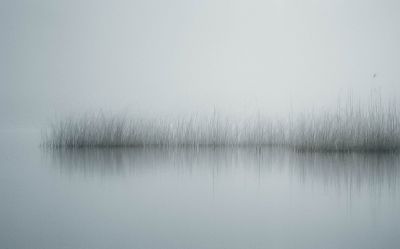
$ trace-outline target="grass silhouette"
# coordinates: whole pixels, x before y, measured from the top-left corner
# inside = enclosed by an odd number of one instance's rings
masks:
[[[273,120],[261,117],[257,117],[239,121],[225,118],[215,113],[206,117],[193,116],[174,120],[129,118],[115,115],[105,115],[101,113],[71,117],[55,122],[46,129],[43,136],[43,145],[52,148],[115,147],[186,146],[274,146],[285,147],[300,151],[325,151],[348,152],[354,151],[377,152],[396,151],[400,149],[400,114],[395,104],[383,105],[380,99],[370,103],[367,107],[357,106],[350,103],[345,107],[330,111],[313,112],[279,120]]]

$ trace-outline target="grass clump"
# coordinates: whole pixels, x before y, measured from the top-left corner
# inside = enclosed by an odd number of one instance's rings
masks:
[[[328,111],[315,112],[278,120],[263,118],[259,116],[244,120],[235,120],[216,115],[201,117],[195,115],[191,117],[172,120],[164,119],[143,119],[135,118],[131,119],[119,116],[107,116],[103,114],[87,115],[69,118],[55,122],[44,132],[43,142],[44,146],[54,148],[115,147],[186,146],[274,146],[285,147],[300,151],[333,151],[342,152],[365,151],[371,152],[396,151],[400,150],[400,114],[395,105],[383,105],[380,101],[376,101],[366,107],[349,104],[344,108]]]

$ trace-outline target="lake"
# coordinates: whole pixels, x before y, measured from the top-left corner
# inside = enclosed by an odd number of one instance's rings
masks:
[[[297,153],[281,149],[248,147],[182,148],[68,149],[49,150],[40,147],[40,132],[27,130],[0,131],[0,249],[74,249],[129,248],[148,249],[293,248],[400,248],[400,154],[326,153]]]

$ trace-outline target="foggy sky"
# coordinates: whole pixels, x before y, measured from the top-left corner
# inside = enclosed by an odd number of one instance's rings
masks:
[[[126,0],[107,1],[103,0],[3,0],[0,9],[0,126],[37,126],[57,115],[89,111],[104,110],[112,112],[135,112],[150,115],[202,112],[212,111],[214,107],[223,112],[241,113],[256,110],[285,113],[290,109],[300,110],[334,103],[339,97],[349,91],[358,97],[365,97],[378,88],[385,97],[400,97],[400,2],[387,0],[319,0],[226,1],[162,0],[130,1]]]

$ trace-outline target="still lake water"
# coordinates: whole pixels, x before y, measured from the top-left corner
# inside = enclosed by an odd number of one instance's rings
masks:
[[[171,149],[129,149],[45,150],[39,147],[40,137],[39,132],[23,131],[1,131],[0,136],[0,248],[37,249],[93,249],[112,248],[165,249],[242,248],[400,248],[400,155],[386,154],[349,154],[297,153],[279,150],[247,148]]]

